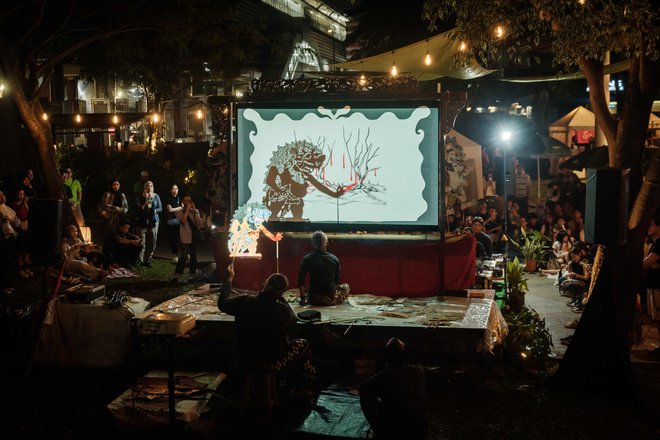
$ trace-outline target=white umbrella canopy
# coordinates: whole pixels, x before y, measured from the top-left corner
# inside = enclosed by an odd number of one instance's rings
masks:
[[[454,64],[454,56],[461,51],[461,43],[451,37],[451,30],[419,42],[390,51],[362,59],[333,64],[334,67],[358,71],[387,73],[391,71],[393,65],[395,62],[398,73],[416,77],[418,81],[425,81],[445,77],[450,77],[460,79],[472,79],[487,75],[495,71],[483,68],[473,57],[468,66],[461,67]],[[428,52],[432,62],[426,66],[425,61]]]

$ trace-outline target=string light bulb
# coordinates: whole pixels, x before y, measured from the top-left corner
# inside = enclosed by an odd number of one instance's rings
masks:
[[[459,48],[460,51],[463,52],[467,49],[467,45],[464,41],[460,43]]]
[[[154,123],[158,123],[160,120],[160,115],[158,113],[154,113],[152,116],[152,120]]]
[[[113,124],[118,124],[119,120],[118,116],[117,115],[113,115],[112,120]]]
[[[197,120],[198,119],[202,119],[203,117],[203,113],[201,109],[198,109],[196,113]]]
[[[360,61],[360,69],[361,73],[358,81],[361,86],[364,86],[366,83],[366,77],[363,70],[362,65],[363,65],[363,61]]]
[[[391,76],[396,77],[398,73],[395,60],[394,55],[395,52],[392,52],[393,58],[393,64],[391,70]]]
[[[505,33],[505,30],[503,26],[499,25],[498,25],[495,30],[495,35],[498,39],[503,37]]]
[[[80,123],[82,120],[82,118],[80,114],[77,114],[75,117],[75,121],[76,123]]]
[[[44,112],[42,115],[42,119],[43,121],[47,121],[48,119],[48,114]]]
[[[429,44],[429,40],[428,39],[426,40],[427,46],[427,52],[425,57],[425,61],[424,61],[427,66],[430,66],[432,62],[432,60],[430,54]]]

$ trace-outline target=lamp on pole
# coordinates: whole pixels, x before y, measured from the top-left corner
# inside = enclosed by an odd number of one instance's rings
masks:
[[[508,289],[507,276],[508,254],[508,242],[509,240],[507,235],[508,225],[508,214],[509,216],[508,205],[507,188],[508,184],[507,171],[507,151],[512,135],[511,131],[503,131],[501,134],[501,139],[503,142],[502,150],[503,158],[503,176],[504,186],[503,190],[504,200],[503,227],[504,253],[504,281],[505,295],[508,303]]]

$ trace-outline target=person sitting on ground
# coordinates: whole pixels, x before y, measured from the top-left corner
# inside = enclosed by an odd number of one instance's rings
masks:
[[[107,275],[107,271],[95,266],[88,261],[85,255],[93,252],[92,248],[79,237],[78,227],[75,225],[68,225],[66,229],[66,236],[61,243],[62,256],[66,259],[65,271],[88,278],[102,279]]]
[[[475,238],[479,244],[483,245],[483,255],[477,255],[477,258],[488,257],[492,257],[493,253],[493,245],[490,236],[483,231],[484,227],[484,222],[483,218],[477,216],[472,219],[471,229]]]
[[[311,240],[314,251],[304,256],[300,264],[298,282],[301,304],[309,303],[314,306],[328,306],[340,304],[348,298],[351,287],[347,284],[338,284],[340,277],[340,263],[338,258],[327,251],[328,238],[324,232],[317,231],[312,234]],[[306,288],[305,281],[309,272],[309,289]]]
[[[10,206],[15,212],[20,221],[20,226],[16,230],[17,234],[15,248],[17,256],[18,270],[18,276],[24,279],[34,275],[30,268],[31,264],[31,259],[28,248],[28,225],[29,207],[28,200],[25,196],[25,191],[20,187],[15,191],[14,200],[11,202]]]
[[[534,212],[530,212],[528,215],[528,221],[527,228],[531,231],[540,231],[541,226],[538,222],[538,215]]]
[[[562,269],[568,262],[568,255],[572,247],[570,242],[570,238],[565,230],[557,233],[557,240],[553,243],[552,248],[553,257],[555,261],[557,268]]]
[[[425,437],[427,424],[426,387],[425,373],[422,367],[407,363],[407,352],[405,344],[399,339],[391,337],[386,344],[384,355],[387,368],[366,380],[359,388],[361,408],[377,439],[421,439]]]
[[[103,251],[106,260],[106,264],[111,265],[124,267],[131,270],[136,265],[140,252],[143,248],[143,244],[139,237],[129,232],[131,222],[127,219],[121,219],[115,229],[107,236],[104,244]]]
[[[0,189],[0,289],[5,289],[10,283],[11,279],[17,272],[17,268],[15,254],[15,241],[17,234],[16,230],[20,227],[21,222],[15,211],[6,204],[6,199],[3,191]]]
[[[499,240],[502,224],[499,218],[496,208],[493,207],[489,208],[489,213],[488,217],[483,220],[485,221],[484,228],[484,232],[489,235],[492,243],[497,243]]]
[[[658,212],[652,220],[649,226],[648,232],[651,243],[649,250],[643,261],[643,268],[646,272],[647,302],[647,312],[651,320],[655,323],[660,333],[660,212]],[[653,359],[660,359],[660,347],[649,352],[649,356]]]
[[[258,293],[235,293],[231,285],[235,274],[233,264],[227,266],[226,279],[218,300],[218,308],[223,312],[235,317],[236,327],[235,331],[239,363],[249,368],[269,372],[275,372],[286,377],[299,393],[303,390],[310,391],[316,376],[316,371],[312,362],[309,342],[304,339],[293,339],[290,334],[297,320],[291,307],[282,296],[288,287],[288,278],[277,272],[269,276]]]
[[[583,306],[582,301],[584,295],[587,291],[590,279],[590,268],[587,264],[583,264],[580,249],[572,248],[569,254],[571,262],[566,265],[564,276],[560,280],[560,291],[562,295],[570,297],[572,299],[566,304],[572,307],[574,311],[581,311]]]

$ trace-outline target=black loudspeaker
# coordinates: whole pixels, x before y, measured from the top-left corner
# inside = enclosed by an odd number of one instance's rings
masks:
[[[40,199],[32,198],[29,203],[28,226],[28,248],[31,256],[35,258],[46,258],[56,256],[61,253],[62,217],[62,200],[58,199]]]
[[[585,240],[590,243],[606,245],[617,245],[624,244],[627,239],[628,205],[629,193],[629,169],[624,170],[612,168],[598,168],[596,169],[587,169],[586,196],[584,223]]]

